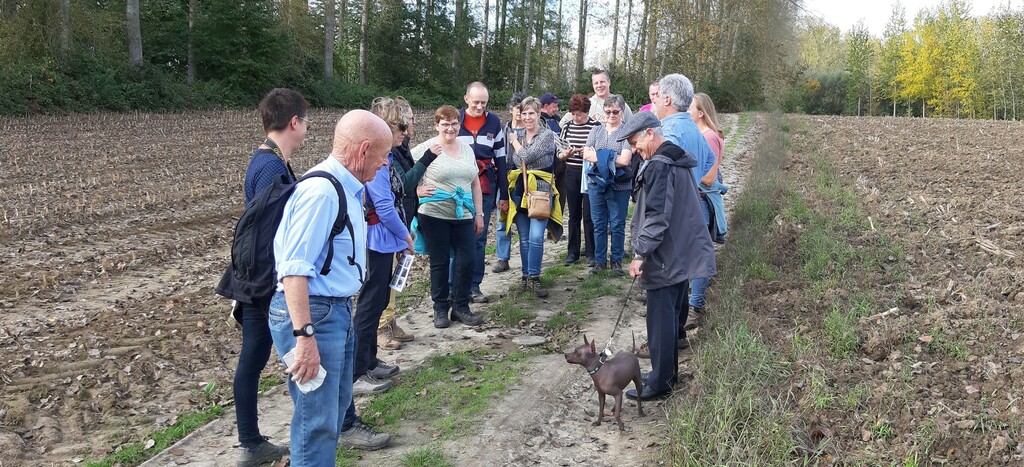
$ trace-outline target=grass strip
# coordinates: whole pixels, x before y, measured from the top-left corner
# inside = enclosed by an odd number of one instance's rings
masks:
[[[774,274],[767,257],[772,222],[781,208],[782,172],[788,140],[785,129],[789,126],[780,114],[768,116],[765,133],[755,148],[750,177],[737,202],[730,225],[729,244],[721,251],[713,307],[716,312],[709,316],[707,329],[694,347],[694,378],[689,392],[675,395],[668,406],[669,440],[663,447],[661,454],[668,463],[676,465],[779,465],[801,461],[793,456],[795,443],[790,430],[794,417],[787,399],[771,390],[787,376],[788,369],[782,362],[778,353],[758,330],[758,322],[743,294],[744,284],[751,279]]]
[[[427,422],[434,439],[445,440],[465,435],[473,430],[478,417],[487,409],[496,397],[506,393],[508,388],[518,383],[527,358],[535,352],[514,352],[506,354],[482,349],[475,349],[443,355],[435,355],[420,368],[402,374],[398,377],[399,383],[386,393],[374,397],[363,412],[364,418],[388,432],[402,420],[414,419]]]
[[[103,459],[85,462],[87,467],[110,467],[116,465],[125,467],[139,465],[185,437],[193,431],[223,414],[224,410],[223,406],[214,406],[198,412],[182,414],[177,419],[175,423],[168,427],[154,432],[143,438],[154,442],[147,448],[148,441],[140,441],[128,443],[121,446],[115,452],[107,454]]]

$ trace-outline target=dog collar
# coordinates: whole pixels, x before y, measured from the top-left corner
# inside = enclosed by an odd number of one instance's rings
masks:
[[[589,375],[592,376],[598,372],[600,370],[601,366],[602,365],[598,365],[594,370],[588,372]]]

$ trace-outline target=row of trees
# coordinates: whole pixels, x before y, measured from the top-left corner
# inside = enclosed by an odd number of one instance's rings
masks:
[[[195,108],[213,105],[249,105],[272,86],[290,86],[304,91],[316,105],[333,106],[365,105],[375,93],[404,93],[421,105],[436,105],[436,101],[457,99],[468,80],[483,79],[493,90],[568,93],[589,90],[590,67],[610,68],[616,89],[637,103],[646,102],[646,83],[667,72],[683,72],[728,108],[758,107],[797,75],[796,3],[790,0],[686,0],[670,3],[645,0],[151,0],[0,0],[0,112],[16,114],[58,110]]]
[[[1011,119],[1024,118],[1024,8],[1015,10],[1006,4],[983,16],[972,16],[967,0],[947,0],[938,5],[918,12],[911,26],[903,8],[895,5],[883,37],[872,37],[862,23],[843,34],[835,27],[807,17],[801,29],[801,59],[805,72],[785,103],[792,110],[814,113],[931,116]]]

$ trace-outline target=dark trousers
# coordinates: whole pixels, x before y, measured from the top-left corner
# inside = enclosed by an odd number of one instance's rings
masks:
[[[475,237],[475,251],[473,251],[471,277],[471,284],[473,289],[479,289],[485,273],[485,266],[486,246],[492,213],[496,207],[498,189],[496,185],[496,173],[488,170],[487,174],[492,188],[490,194],[482,194],[483,217],[484,225],[480,235]],[[469,225],[470,234],[473,235],[473,224],[470,220]]]
[[[258,413],[257,408],[258,388],[260,376],[268,361],[273,342],[268,323],[269,299],[253,304],[242,304],[242,345],[233,385],[235,403],[238,438],[241,445],[248,448],[257,445],[263,441],[258,425]]]
[[[353,326],[356,338],[353,374],[356,379],[376,367],[377,357],[377,343],[376,338],[380,317],[388,305],[390,298],[390,289],[389,285],[393,274],[393,253],[381,253],[368,249],[366,257],[367,264],[366,279],[358,297],[353,322]]]
[[[430,260],[430,287],[434,310],[440,312],[448,312],[448,298],[450,291],[454,296],[454,307],[463,310],[468,310],[470,291],[477,238],[474,234],[473,220],[448,220],[435,218],[422,214],[418,215],[420,232],[424,236]],[[449,287],[449,264],[452,257],[454,258],[454,278],[452,278],[452,288]]]
[[[678,339],[684,336],[681,329],[688,309],[688,280],[674,285],[647,291],[647,315],[646,320],[652,367],[647,384],[657,393],[668,391],[677,379],[678,363]]]
[[[583,234],[585,242],[584,255],[592,259],[594,255],[594,225],[591,217],[589,195],[579,192],[582,180],[582,168],[566,164],[565,181],[565,191],[559,191],[565,194],[564,198],[567,202],[569,218],[567,250],[570,257],[580,258],[581,230],[581,219],[583,228]]]

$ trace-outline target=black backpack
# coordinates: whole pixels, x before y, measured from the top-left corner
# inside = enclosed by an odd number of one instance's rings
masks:
[[[339,203],[339,211],[328,239],[328,254],[319,275],[328,275],[334,252],[333,239],[346,228],[353,239],[353,254],[347,258],[350,265],[358,267],[355,260],[354,230],[347,209],[347,202],[343,187],[333,175],[322,170],[308,173],[292,184],[283,175],[262,191],[247,205],[237,223],[231,249],[231,261],[215,290],[217,294],[243,303],[255,303],[271,296],[277,287],[273,243],[286,203],[299,183],[314,176],[329,179],[337,192]]]

